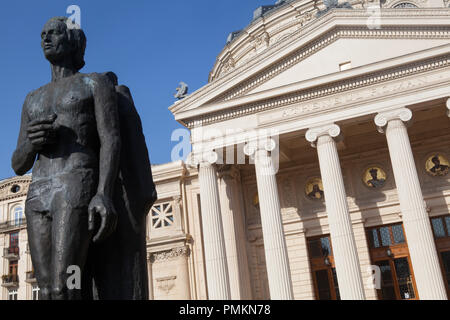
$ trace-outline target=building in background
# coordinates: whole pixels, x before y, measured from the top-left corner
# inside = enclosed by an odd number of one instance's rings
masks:
[[[448,1],[436,0],[396,1],[350,1],[351,8],[345,4],[315,5],[314,1],[293,0],[256,9],[253,22],[243,30],[231,33],[210,74],[209,83],[170,107],[175,119],[191,130],[193,151],[186,162],[174,162],[152,167],[159,198],[149,213],[147,221],[147,241],[151,298],[158,299],[448,299],[450,284],[450,103],[450,12]],[[23,217],[25,196],[31,177],[25,176],[0,181],[0,235],[2,283],[1,299],[32,299],[37,296],[37,288],[27,246],[26,223]]]

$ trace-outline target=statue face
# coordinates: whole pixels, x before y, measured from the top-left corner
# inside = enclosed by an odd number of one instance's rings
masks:
[[[70,44],[67,33],[67,27],[65,23],[60,21],[54,20],[49,20],[45,25],[42,31],[41,36],[41,44],[44,54],[46,58],[50,63],[54,63],[63,60],[66,56],[71,54]]]

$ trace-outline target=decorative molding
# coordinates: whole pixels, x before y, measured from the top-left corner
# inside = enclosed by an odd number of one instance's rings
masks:
[[[191,152],[188,156],[186,160],[186,165],[193,168],[197,168],[201,165],[211,165],[218,164],[220,159],[220,158],[218,153],[212,150],[205,150],[207,151],[202,151],[197,153]]]
[[[8,179],[2,181],[0,187],[0,201],[6,201],[15,199],[23,197],[27,195],[28,189],[32,179],[31,176],[22,176],[20,177],[15,177]],[[10,190],[13,185],[18,185],[21,189],[16,193],[14,193]]]
[[[245,145],[243,149],[244,153],[248,156],[254,156],[258,150],[265,150],[268,152],[274,151],[276,147],[276,143],[274,139],[270,138],[262,137],[255,141],[251,141],[245,144]]]
[[[237,107],[215,112],[197,117],[183,120],[188,128],[220,122],[281,107],[300,103],[357,89],[398,79],[404,79],[405,77],[419,74],[434,70],[445,68],[450,65],[450,54],[446,54],[440,56],[391,68],[366,75],[362,75],[357,77],[319,86],[283,96],[244,105]],[[406,79],[399,84],[394,84],[390,83],[389,86],[396,86],[391,89],[386,85],[381,88],[385,91],[379,93],[386,95],[388,88],[392,92],[396,92],[413,87],[422,86],[427,83],[423,77],[415,80]],[[299,111],[292,110],[296,113],[302,113],[317,112],[317,108],[316,103],[311,102],[311,106],[303,105],[294,107],[303,109]],[[371,91],[367,95],[374,95],[378,94],[374,89],[367,89]],[[331,101],[327,101],[327,107],[329,107]],[[337,100],[341,98],[329,98],[335,100]],[[419,81],[414,85],[413,81]]]
[[[281,73],[299,63],[337,40],[346,38],[387,39],[429,39],[450,38],[450,27],[446,26],[384,26],[380,29],[370,29],[365,26],[338,26],[327,32],[321,36],[304,45],[301,49],[297,50],[268,68],[260,72],[216,98],[212,102],[227,101],[244,95],[248,92],[270,80]]]
[[[172,249],[159,252],[151,253],[149,255],[149,259],[152,263],[157,262],[163,262],[181,257],[189,257],[190,253],[191,252],[189,247],[188,246],[184,246],[182,247],[172,248]]]
[[[339,126],[335,124],[330,124],[324,126],[312,128],[307,131],[305,137],[308,142],[310,142],[314,148],[319,137],[327,135],[333,138],[337,138],[341,135],[341,130]]]
[[[390,111],[381,113],[379,113],[375,118],[375,123],[380,133],[384,133],[384,130],[387,125],[389,121],[398,119],[406,123],[408,123],[412,118],[412,112],[410,109],[406,108],[401,108]]]
[[[167,276],[169,277],[165,277],[157,278],[155,279],[157,283],[157,287],[161,290],[165,292],[167,295],[175,286],[175,281],[177,278],[177,276]]]

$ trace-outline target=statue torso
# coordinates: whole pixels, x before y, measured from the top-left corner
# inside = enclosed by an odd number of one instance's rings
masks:
[[[26,107],[30,121],[48,117],[56,113],[55,123],[57,138],[56,143],[45,147],[39,154],[33,169],[33,180],[49,178],[62,175],[73,174],[81,171],[90,170],[98,171],[99,142],[95,117],[93,89],[94,84],[89,75],[81,74],[77,74],[48,84],[30,94]]]

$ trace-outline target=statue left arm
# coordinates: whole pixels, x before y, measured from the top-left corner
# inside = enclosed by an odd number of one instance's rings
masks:
[[[94,242],[101,241],[111,234],[115,229],[117,221],[117,215],[114,208],[112,199],[119,166],[121,145],[117,95],[114,87],[105,75],[94,74],[90,77],[93,81],[93,91],[95,107],[95,114],[97,126],[97,130],[100,142],[99,163],[99,178],[97,194],[91,201],[89,208],[89,230],[94,230],[94,215],[99,214],[101,218],[101,225],[99,231],[94,237]]]

